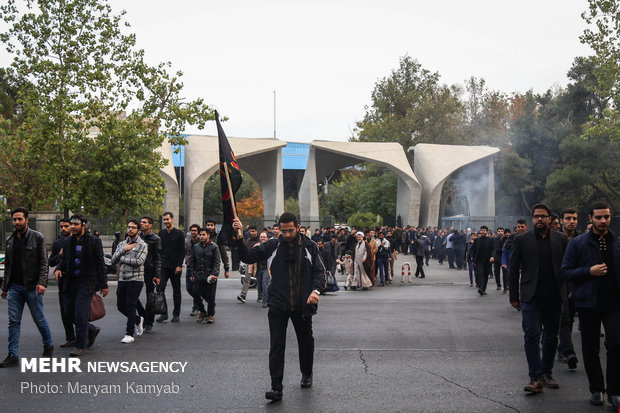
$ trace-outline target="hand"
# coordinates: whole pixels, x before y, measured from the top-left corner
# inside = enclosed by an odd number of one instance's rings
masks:
[[[503,269],[507,269],[507,265],[503,265],[501,266]]]
[[[194,276],[190,276],[190,280],[191,282],[195,282],[195,277]]]
[[[106,289],[101,289],[100,292],[101,293],[103,297],[107,296],[107,295],[109,291],[109,289],[105,288]]]
[[[229,278],[229,271],[225,271],[225,278]]]
[[[211,275],[210,277],[209,275],[208,282],[212,282],[211,283],[216,281],[217,280],[217,276],[213,275]]]
[[[319,296],[313,291],[308,298],[307,303],[308,304],[317,304],[319,301]]]
[[[2,291],[2,293],[0,295],[3,299],[6,299],[7,297],[7,291]]]
[[[239,218],[234,218],[232,222],[232,225],[233,229],[237,231],[237,235],[240,237],[244,236],[243,235],[243,226]]]
[[[59,253],[59,256],[62,257],[63,255],[63,249],[62,247]]]
[[[160,278],[153,278],[153,280],[158,286],[160,283]]]
[[[182,271],[182,267],[176,267],[175,272],[175,274],[180,274]]]
[[[54,273],[54,278],[57,283],[61,277],[62,279],[62,272],[60,270],[56,270]]]
[[[520,304],[517,300],[516,302],[511,302],[511,305],[516,309],[520,309]]]
[[[36,293],[37,295],[41,295],[45,293],[46,287],[42,285],[38,284],[37,286],[36,284]]]
[[[602,276],[606,274],[607,272],[607,265],[605,263],[601,264],[593,265],[590,269],[590,274],[594,276]]]
[[[132,244],[126,244],[123,249],[126,251],[128,251],[134,248],[134,245]]]

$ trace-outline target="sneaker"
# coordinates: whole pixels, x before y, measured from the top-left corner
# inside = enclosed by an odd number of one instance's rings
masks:
[[[42,357],[52,357],[54,352],[54,347],[53,345],[51,346],[44,346]]]
[[[3,368],[17,366],[19,363],[19,358],[16,356],[11,356],[10,354],[1,362],[0,363],[0,368]]]
[[[172,324],[173,323],[181,321],[179,320],[179,316],[173,316],[171,320]]]
[[[212,324],[210,323],[214,323],[214,317],[210,315],[207,317],[207,321],[205,322]]]
[[[604,405],[604,396],[602,392],[595,392],[591,394],[590,402],[591,404],[596,406],[600,406]]]
[[[121,343],[126,344],[133,343],[135,341],[134,337],[129,335],[125,335],[121,341]]]
[[[541,393],[543,392],[543,388],[544,386],[542,381],[538,378],[532,378],[530,383],[524,386],[524,391],[534,393]]]
[[[550,375],[552,374],[543,374],[541,378],[542,381],[545,387],[556,389],[560,388],[559,387],[559,383]]]
[[[246,303],[246,299],[244,295],[240,295],[236,297],[238,298],[237,299],[242,303]]]
[[[198,309],[193,309],[190,315],[191,316],[196,316],[201,313],[200,312]]]
[[[86,349],[75,349],[74,351],[70,353],[70,356],[77,357],[79,357],[84,355],[88,352],[87,351]]]
[[[144,325],[144,318],[142,317],[141,316],[139,322],[135,327],[135,333],[137,336],[141,336],[143,334],[144,330],[143,323]]]
[[[196,320],[197,323],[199,323],[203,322],[206,318],[207,317],[206,313],[200,313]]]
[[[88,332],[88,342],[87,347],[91,347],[94,343],[98,334],[99,334],[101,330],[99,327],[95,327],[97,328],[91,333],[91,331]]]

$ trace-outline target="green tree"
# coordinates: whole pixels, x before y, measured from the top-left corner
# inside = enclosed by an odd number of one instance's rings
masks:
[[[23,125],[13,134],[23,139],[28,159],[37,159],[39,180],[31,185],[48,189],[41,202],[56,201],[66,215],[70,209],[100,214],[117,211],[125,217],[151,208],[163,199],[163,185],[158,170],[164,162],[159,154],[152,155],[167,137],[173,143],[183,143],[182,132],[187,123],[203,127],[205,122],[214,118],[212,110],[200,100],[185,102],[182,97],[181,71],[170,75],[170,62],[151,66],[145,63],[143,50],[135,49],[135,35],[123,33],[123,26],[128,26],[122,14],[114,14],[107,0],[47,0],[25,1],[8,0],[0,9],[1,16],[10,28],[0,36],[13,58],[12,68],[21,84],[17,101],[24,111]],[[101,197],[98,192],[114,188],[114,196]],[[141,164],[142,160],[153,161],[147,167]],[[135,195],[140,191],[146,192],[141,198]],[[111,156],[119,154],[119,149],[124,149],[123,156]]]
[[[352,227],[359,228],[368,228],[375,227],[377,224],[376,215],[370,212],[356,212],[349,217],[347,224]]]
[[[378,81],[371,95],[373,105],[365,108],[366,112],[363,119],[356,124],[355,135],[351,140],[378,142],[385,141],[398,142],[406,149],[415,144],[422,143],[457,144],[463,141],[460,129],[463,117],[463,107],[458,97],[460,91],[459,87],[439,84],[440,77],[437,72],[433,73],[423,68],[418,61],[408,56],[404,56],[400,60],[398,68],[392,71],[391,75]]]
[[[589,0],[588,10],[581,15],[588,25],[580,39],[584,43],[589,45],[593,50],[595,55],[593,60],[595,64],[594,73],[597,79],[597,84],[591,90],[600,96],[607,104],[605,109],[597,116],[593,116],[585,134],[586,137],[608,137],[612,140],[620,140],[620,9],[620,5],[617,0]]]

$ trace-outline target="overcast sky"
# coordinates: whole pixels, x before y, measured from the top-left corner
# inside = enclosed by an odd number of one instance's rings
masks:
[[[203,0],[110,0],[114,10],[127,10],[126,17],[151,63],[171,60],[174,68],[184,72],[185,95],[190,98],[202,97],[208,103],[230,118],[224,125],[227,135],[233,137],[273,137],[273,91],[277,93],[277,137],[282,140],[308,142],[315,139],[348,140],[357,121],[362,118],[376,81],[398,66],[399,58],[406,54],[418,59],[425,69],[439,72],[443,84],[462,83],[471,76],[484,78],[489,88],[509,93],[528,91],[542,92],[556,84],[565,85],[567,72],[576,56],[592,54],[578,39],[585,26],[580,16],[587,6],[587,0],[524,0],[520,1],[486,0],[410,1],[388,0],[277,1],[273,0]],[[190,133],[216,134],[215,124],[210,124],[203,131],[189,130]]]

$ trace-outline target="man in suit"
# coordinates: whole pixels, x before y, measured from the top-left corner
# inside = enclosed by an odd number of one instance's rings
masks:
[[[478,293],[482,296],[487,295],[486,291],[489,275],[491,273],[495,255],[495,249],[496,245],[493,239],[488,237],[488,227],[484,226],[481,226],[478,235],[473,244],[472,249],[472,261],[476,275],[476,280],[478,287]]]
[[[530,383],[524,386],[525,391],[533,393],[541,393],[544,387],[559,388],[559,383],[551,376],[557,347],[562,303],[567,299],[566,286],[560,271],[562,260],[568,241],[566,234],[550,230],[551,211],[547,205],[540,203],[532,207],[532,216],[533,230],[516,236],[513,242],[509,270],[509,295],[511,306],[522,310],[522,326],[524,333],[524,346],[529,369]],[[542,336],[542,358],[540,345]]]

